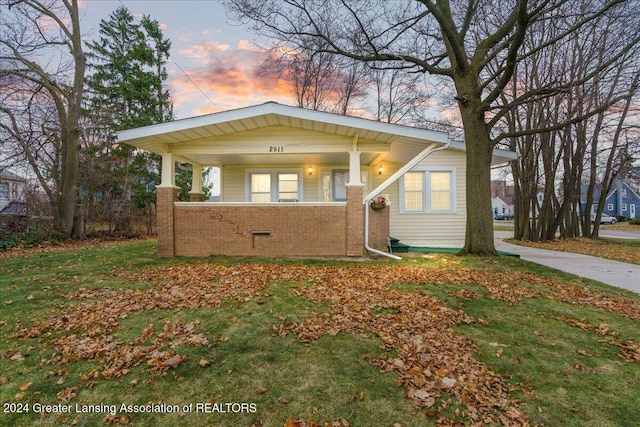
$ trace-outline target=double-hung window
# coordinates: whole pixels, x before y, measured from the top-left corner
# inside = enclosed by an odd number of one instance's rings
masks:
[[[301,201],[302,197],[301,188],[301,171],[297,170],[275,170],[271,171],[257,170],[246,170],[246,201],[257,203],[282,202],[296,202]]]
[[[456,173],[454,168],[415,168],[409,172],[405,173],[400,180],[400,213],[451,213],[456,212],[455,193],[455,189]]]

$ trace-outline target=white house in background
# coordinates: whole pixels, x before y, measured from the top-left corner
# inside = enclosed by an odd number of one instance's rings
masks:
[[[118,132],[119,141],[162,155],[162,182],[158,189],[158,242],[160,256],[254,255],[265,256],[362,256],[368,251],[385,252],[389,236],[411,245],[462,247],[465,238],[466,216],[466,167],[464,143],[450,141],[446,133],[303,109],[270,102],[264,104]],[[203,202],[199,171],[206,166],[220,167],[221,202]],[[191,202],[176,202],[175,161],[193,164]],[[493,161],[499,163],[515,159],[516,153],[495,149]],[[388,200],[383,209],[373,210],[370,203],[382,195]]]
[[[513,215],[513,205],[510,205],[501,198],[499,197],[492,197],[492,206],[494,219],[495,218],[500,215]]]
[[[26,180],[15,174],[7,170],[0,167],[0,212],[1,212],[10,205],[14,206],[18,204],[24,207],[25,197],[25,192]]]

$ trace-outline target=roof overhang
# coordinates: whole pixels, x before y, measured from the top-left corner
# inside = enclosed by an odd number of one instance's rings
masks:
[[[270,102],[264,104],[117,132],[118,141],[149,151],[160,154],[172,153],[184,160],[205,165],[238,164],[348,163],[348,153],[357,143],[357,150],[363,153],[362,163],[371,163],[384,159],[390,161],[405,162],[427,145],[434,143],[443,144],[447,142],[448,133],[415,128],[354,117],[309,110]],[[283,144],[275,143],[275,136],[270,139],[269,133],[275,134],[282,128],[295,128],[321,137],[326,136],[326,143],[318,143],[319,138],[307,142],[287,141],[286,150],[277,152]],[[260,139],[262,143],[239,143],[238,136],[252,131],[253,139]],[[256,137],[255,130],[260,131],[260,136]]]
[[[406,163],[431,144],[445,145],[449,139],[446,132],[436,131],[317,111],[268,102],[263,104],[117,132],[118,141],[158,154],[173,153],[178,161],[210,166],[236,164],[348,164],[348,153],[356,147],[361,153],[362,164],[375,164],[383,160],[400,163]],[[516,159],[516,153],[501,150],[494,150],[494,164]],[[288,135],[282,129],[297,129],[313,137],[296,140],[294,134]],[[465,151],[465,143],[452,143],[452,149]]]

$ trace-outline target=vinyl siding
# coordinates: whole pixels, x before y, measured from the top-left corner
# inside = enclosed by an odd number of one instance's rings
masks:
[[[455,185],[456,209],[455,213],[399,213],[399,181],[392,184],[384,193],[389,194],[391,199],[390,214],[390,235],[404,243],[419,246],[448,247],[462,247],[464,243],[466,226],[466,190],[465,186],[466,168],[465,153],[449,150],[434,153],[421,162],[419,166],[430,167],[451,167],[455,168],[456,181]],[[381,178],[376,171],[372,174],[376,186],[386,177],[399,169],[400,165],[384,165],[386,170]]]

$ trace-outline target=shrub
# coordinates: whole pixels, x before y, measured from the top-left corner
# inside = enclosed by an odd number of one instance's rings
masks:
[[[637,225],[640,225],[640,218],[635,218],[631,220],[630,219],[629,224]]]

